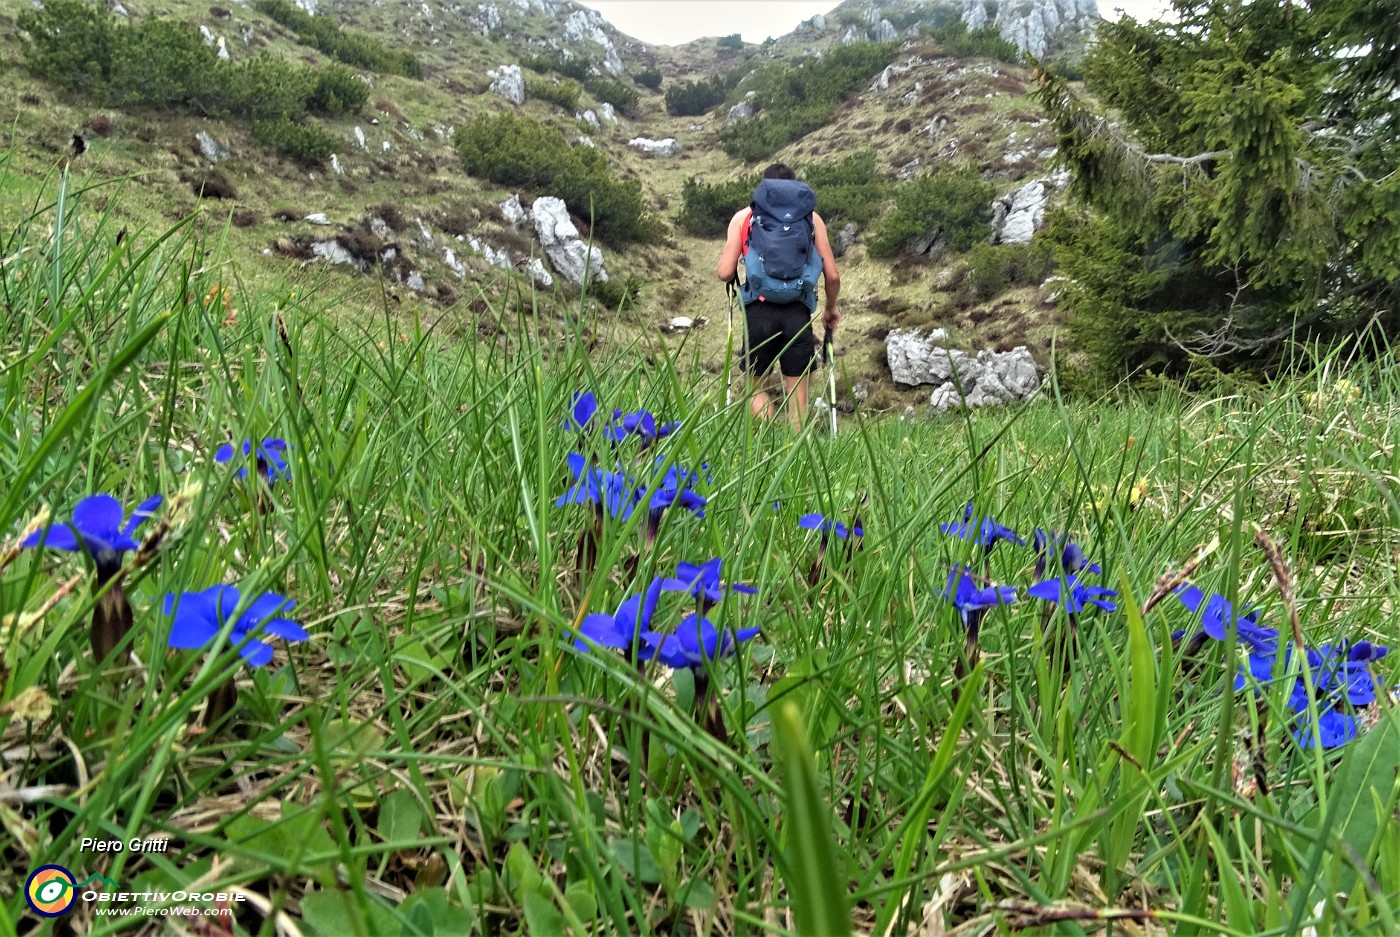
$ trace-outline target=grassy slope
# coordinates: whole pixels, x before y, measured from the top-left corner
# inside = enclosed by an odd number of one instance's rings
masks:
[[[258,221],[228,234],[231,253],[245,278],[279,277],[289,266],[282,256],[263,257],[261,252],[294,238],[318,238],[363,227],[379,205],[396,205],[410,223],[397,239],[442,302],[426,303],[396,282],[382,287],[342,269],[328,276],[352,300],[346,309],[373,312],[386,290],[406,313],[432,322],[441,317],[470,328],[477,292],[500,296],[503,276],[444,231],[476,234],[489,244],[528,257],[534,238],[505,227],[494,204],[509,193],[463,174],[449,143],[432,129],[460,126],[480,111],[511,107],[487,89],[486,71],[561,36],[560,20],[500,3],[506,26],[483,38],[468,18],[470,10],[429,2],[426,16],[419,7],[345,3],[334,7],[343,24],[416,51],[428,69],[425,82],[379,75],[364,115],[329,123],[347,142],[339,156],[347,175],[306,171],[261,151],[240,125],[224,126],[198,118],[117,114],[58,97],[13,67],[7,74],[19,93],[9,135],[26,178],[41,180],[63,156],[72,133],[97,112],[112,114],[115,131],[72,165],[99,180],[133,173],[133,192],[120,202],[128,223],[153,230],[202,207],[201,225],[216,229],[233,209],[253,213]],[[896,78],[888,90],[862,92],[848,102],[838,120],[776,155],[798,164],[839,156],[853,147],[874,147],[890,171],[916,157],[928,168],[951,154],[977,159],[1003,191],[1042,165],[1034,155],[1014,165],[1002,160],[1011,149],[1038,152],[1050,143],[1024,93],[1027,76],[1023,70],[1000,65],[963,71],[966,62],[939,58],[935,47],[914,47],[899,56],[925,63]],[[1031,290],[1015,291],[989,304],[969,304],[951,290],[961,276],[956,259],[892,265],[868,260],[859,246],[842,260],[847,326],[840,348],[850,377],[885,384],[883,333],[891,327],[943,325],[971,346],[1027,344],[1044,357],[1057,319]],[[658,94],[643,90],[639,116],[592,135],[625,173],[640,176],[655,210],[669,221],[679,208],[680,186],[686,177],[722,178],[746,171],[717,149],[724,111],[701,118],[669,118]],[[708,273],[721,245],[676,234],[659,244],[609,252],[609,270],[637,276],[647,285],[627,320],[647,331],[678,313],[718,321],[725,316],[725,294]],[[263,50],[310,63],[324,58],[292,41],[286,31],[245,7],[235,6],[230,20],[214,19],[204,6],[181,1],[161,7],[224,35],[235,58]],[[711,41],[651,50],[617,34],[614,38],[630,70],[655,65],[672,81],[733,67],[743,56],[717,53]],[[219,167],[239,191],[235,203],[197,202],[186,183],[208,169],[192,148],[193,134],[203,128],[229,144],[237,156]],[[632,136],[677,137],[686,150],[679,160],[645,160],[624,145]],[[549,103],[528,100],[523,110],[577,136],[577,123]],[[324,210],[334,224],[329,229],[272,220],[272,213],[285,209],[301,215]],[[706,348],[713,368],[725,343],[724,329],[712,329],[689,340]],[[19,57],[11,16],[0,16],[0,47],[11,62]],[[887,386],[872,401],[891,406],[921,400],[922,394],[897,395]],[[443,261],[447,246],[469,268],[466,282],[454,277]],[[415,217],[424,218],[438,237],[431,249],[418,239]],[[920,130],[942,114],[953,121],[936,139]],[[925,87],[913,107],[898,102],[917,80]],[[802,50],[837,41],[834,26],[825,37],[802,40]],[[355,125],[365,130],[369,151],[359,152],[351,140]],[[795,37],[779,43],[779,54],[798,52]],[[255,30],[251,46],[239,38],[244,24]]]
[[[23,875],[41,861],[107,875],[131,889],[242,888],[235,933],[270,933],[274,916],[309,933],[724,933],[786,930],[816,899],[793,882],[848,896],[862,934],[958,926],[966,934],[1108,907],[1151,912],[1145,932],[1283,933],[1317,917],[1334,933],[1393,933],[1400,899],[1400,841],[1394,823],[1394,715],[1342,762],[1293,746],[1279,688],[1256,709],[1227,691],[1233,666],[1208,653],[1188,677],[1166,638],[1191,618],[1170,599],[1148,615],[1145,631],[1124,611],[1087,616],[1067,674],[1056,673],[1038,602],[994,610],[984,625],[981,683],[958,684],[955,663],[964,640],[958,614],[939,597],[949,566],[978,558],[937,528],[971,500],[1023,532],[1039,525],[1072,532],[1132,606],[1208,544],[1195,578],[1284,624],[1287,610],[1250,530],[1259,521],[1284,545],[1307,640],[1394,640],[1396,427],[1400,390],[1387,371],[1319,372],[1264,399],[1059,401],[941,421],[846,421],[838,439],[753,424],[713,380],[692,384],[691,362],[646,364],[638,347],[586,357],[579,342],[509,354],[492,343],[454,343],[389,324],[350,328],[332,296],[250,288],[234,323],[203,303],[225,255],[178,231],[150,258],[112,245],[118,202],[106,219],[79,206],[66,227],[45,214],[9,242],[5,267],[0,453],[10,485],[0,501],[0,530],[17,531],[45,503],[61,518],[84,493],[111,490],[131,504],[155,489],[192,498],[153,562],[131,572],[136,664],[103,677],[85,655],[89,599],[79,557],[0,550],[0,601],[5,609],[3,744],[7,757],[3,879],[8,922],[21,916]],[[717,744],[689,716],[693,681],[651,670],[644,681],[614,653],[575,654],[561,638],[571,624],[639,589],[622,567],[639,549],[641,519],[604,525],[598,574],[577,574],[572,555],[588,510],[550,506],[566,481],[565,454],[581,441],[557,426],[578,386],[593,386],[607,406],[647,406],[684,424],[660,451],[670,460],[709,463],[707,517],[667,516],[641,575],[721,555],[726,577],[758,586],[757,597],[729,596],[711,617],[764,630],[740,655],[715,667],[731,743]],[[253,671],[232,652],[165,651],[161,595],[223,582],[288,594],[312,636]],[[770,751],[773,705],[795,702],[810,730],[819,787],[835,809],[836,869],[801,876]],[[292,475],[265,516],[250,512],[246,489],[209,458],[217,443],[250,435],[288,438]],[[864,547],[852,556],[834,548],[814,587],[805,578],[817,541],[794,522],[807,509],[846,517],[864,492]],[[234,725],[212,735],[189,727],[211,690],[234,675],[242,705]],[[81,836],[172,836],[165,857],[80,854]],[[1028,583],[1032,554],[1003,544],[988,565],[998,582]],[[121,923],[80,910],[70,920],[81,932],[113,933]],[[675,596],[661,606],[659,627],[671,627],[686,608]],[[1273,793],[1251,791],[1255,758]],[[967,722],[949,722],[961,693]],[[609,459],[596,435],[584,448]],[[1376,667],[1393,684],[1394,660]]]

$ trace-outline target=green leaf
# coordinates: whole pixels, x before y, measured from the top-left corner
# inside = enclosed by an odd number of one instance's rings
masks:
[[[1390,709],[1373,727],[1347,746],[1343,759],[1335,774],[1327,802],[1333,814],[1329,824],[1338,841],[1349,845],[1354,852],[1343,856],[1343,873],[1338,885],[1339,890],[1349,892],[1354,888],[1359,874],[1351,860],[1351,855],[1362,861],[1373,853],[1388,824],[1392,823],[1400,793],[1400,710]],[[1320,827],[1318,813],[1314,810],[1312,822]]]
[[[417,799],[411,791],[399,789],[388,794],[380,804],[378,820],[378,830],[381,838],[386,842],[401,843],[414,840],[421,835],[423,826],[423,811]]]
[[[523,907],[526,924],[526,933],[539,937],[563,937],[565,930],[564,917],[549,898],[536,891],[528,891],[523,898]]]
[[[838,861],[839,852],[832,830],[831,812],[819,789],[815,764],[797,706],[790,702],[780,704],[774,715],[775,760],[782,774],[786,812],[784,827],[787,842],[785,874],[798,934],[813,937],[831,937],[851,933],[851,918],[846,896],[847,886]]]
[[[445,888],[426,888],[415,892],[404,901],[400,908],[401,912],[423,931],[444,937],[472,933],[476,918],[471,911],[451,903],[448,893]],[[431,927],[425,929],[419,921],[428,921]]]
[[[634,843],[631,839],[611,838],[608,842],[608,847],[616,862],[636,880],[649,884],[660,884],[663,880],[663,871],[645,843]]]
[[[713,888],[706,881],[697,878],[689,881],[679,890],[685,907],[695,910],[708,910],[714,907],[716,903],[716,895]]]

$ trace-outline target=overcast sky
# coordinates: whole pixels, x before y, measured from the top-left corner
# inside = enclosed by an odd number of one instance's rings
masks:
[[[746,41],[755,43],[790,32],[798,23],[818,13],[829,13],[841,0],[577,0],[582,4],[600,11],[617,29],[630,36],[648,43],[675,45],[705,36],[720,36],[739,32]],[[1108,18],[1117,18],[1119,9],[1139,19],[1149,18],[1167,8],[1169,0],[1099,0],[1100,14]]]

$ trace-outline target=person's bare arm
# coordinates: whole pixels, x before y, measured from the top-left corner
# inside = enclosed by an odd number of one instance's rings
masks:
[[[749,210],[745,209],[736,213],[729,224],[726,243],[717,266],[717,275],[720,280],[727,283],[735,279],[737,272],[737,267],[742,247],[742,235],[744,219]]]
[[[813,218],[816,246],[823,263],[823,275],[825,299],[825,308],[822,317],[824,327],[832,331],[839,323],[841,318],[837,306],[837,301],[840,291],[840,278],[835,259],[828,239],[826,225],[819,215],[814,213]]]

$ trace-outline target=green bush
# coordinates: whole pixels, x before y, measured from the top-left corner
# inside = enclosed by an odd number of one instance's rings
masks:
[[[752,74],[756,117],[728,128],[721,133],[721,145],[729,156],[749,162],[756,162],[829,122],[844,97],[865,84],[890,61],[899,46],[895,43],[859,43],[837,49],[821,57],[808,57],[793,65],[772,62]]]
[[[314,82],[306,101],[307,111],[326,116],[336,116],[358,113],[368,101],[369,87],[366,82],[360,80],[353,71],[344,65],[333,64],[316,70]]]
[[[541,78],[527,77],[525,82],[527,98],[535,98],[555,104],[569,112],[573,112],[577,107],[582,90],[577,82],[567,79],[558,83]]]
[[[635,118],[640,97],[636,90],[620,81],[602,76],[591,76],[584,86],[589,93],[600,102],[611,103],[620,114]]]
[[[975,166],[966,166],[958,169],[924,175],[897,186],[894,193],[895,209],[879,223],[867,245],[871,257],[892,257],[904,250],[914,241],[936,231],[955,251],[966,251],[975,243],[988,237],[990,230],[990,204],[995,192],[992,185],[982,180]]]
[[[656,223],[647,211],[638,179],[617,179],[603,152],[587,147],[571,147],[557,130],[531,118],[508,113],[497,115],[479,115],[466,127],[457,132],[457,150],[467,172],[504,186],[517,187],[562,198],[574,214],[591,220],[597,239],[614,247],[656,236]]]
[[[723,52],[731,52],[742,51],[744,47],[744,43],[741,34],[735,33],[720,37],[716,42],[717,49]]]
[[[256,121],[252,126],[253,135],[259,143],[305,166],[312,167],[323,165],[335,151],[339,143],[339,137],[321,127],[311,124],[301,124],[288,120]]]
[[[186,23],[173,20],[146,18],[136,24],[115,31],[117,39],[107,91],[110,102],[120,106],[138,106],[162,110],[184,107],[203,112],[215,109],[217,101],[222,101],[225,70],[213,49],[205,44],[196,28]]]
[[[86,0],[50,0],[40,9],[24,9],[16,18],[23,56],[28,70],[38,78],[72,91],[92,91],[106,86],[110,77],[117,38],[113,18],[105,7]]]
[[[682,194],[683,204],[676,223],[683,231],[696,237],[721,238],[726,235],[729,222],[736,212],[750,203],[753,190],[758,183],[760,177],[756,174],[727,182],[705,183],[695,176],[683,183]]]
[[[521,57],[520,65],[542,74],[553,73],[575,81],[588,93],[600,102],[612,103],[615,109],[626,116],[635,116],[640,97],[635,89],[624,83],[604,75],[594,74],[590,63],[580,58],[565,58],[560,55],[537,54]]]
[[[1028,244],[992,245],[983,241],[973,245],[964,258],[966,269],[965,283],[976,299],[984,301],[994,299],[1013,286],[1032,286],[1043,282],[1053,269],[1053,258],[1050,247],[1043,239]]]
[[[649,69],[640,72],[634,76],[636,82],[641,85],[651,90],[658,90],[661,86],[663,78],[662,74],[658,71],[653,69]]]
[[[818,212],[829,225],[850,222],[863,226],[876,217],[889,197],[893,185],[879,174],[874,151],[863,151],[834,162],[813,164],[803,167],[800,176],[816,191],[818,199]]]
[[[664,97],[667,113],[673,116],[700,116],[724,100],[738,79],[730,76],[722,75],[696,81],[689,81],[673,84],[668,87]]]
[[[306,113],[315,78],[311,70],[292,64],[264,53],[234,65],[223,64],[220,69],[221,110],[231,115],[253,121],[274,121],[295,119]]]
[[[1003,38],[997,28],[990,25],[969,31],[962,18],[950,18],[938,24],[923,27],[920,33],[939,44],[946,54],[963,57],[987,57],[1010,64],[1018,64],[1022,58],[1021,50],[1013,43]]]
[[[422,78],[422,66],[413,54],[389,49],[367,35],[342,29],[337,23],[327,17],[308,14],[288,0],[254,0],[254,9],[295,33],[302,44],[308,45],[348,65],[374,71],[398,74],[413,78]]]

